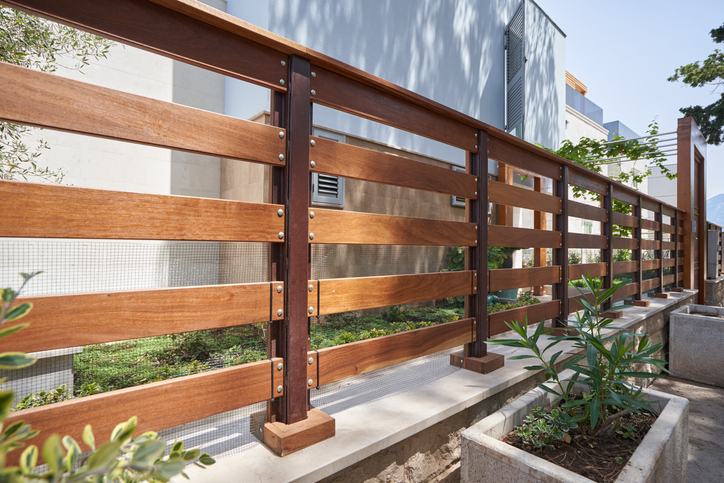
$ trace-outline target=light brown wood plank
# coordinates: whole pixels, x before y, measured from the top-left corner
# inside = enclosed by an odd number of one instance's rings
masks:
[[[664,277],[664,285],[668,285],[674,283],[675,283],[675,275],[673,274],[665,276]]]
[[[601,277],[606,275],[607,264],[602,262],[601,263],[579,264],[573,265],[569,265],[569,280],[578,280],[583,278],[583,276],[588,276],[589,272],[591,277]]]
[[[310,243],[335,244],[398,245],[433,246],[475,246],[477,242],[477,232],[475,223],[446,221],[336,210],[313,208],[309,210],[315,216],[309,220],[309,230],[314,236]]]
[[[472,152],[477,152],[476,128],[379,89],[315,65],[311,68],[317,75],[311,78],[311,87],[315,92],[311,99],[314,103],[319,104],[433,139]]]
[[[613,295],[613,300],[617,300],[628,297],[637,293],[638,293],[638,283],[629,283],[619,288]]]
[[[645,260],[641,262],[642,264],[642,270],[647,270],[658,269],[660,266],[660,260],[656,259],[658,260]]]
[[[644,229],[658,231],[660,228],[660,223],[656,221],[650,220],[642,219],[641,224],[641,228]],[[673,229],[672,233],[676,231],[674,230]]]
[[[617,225],[621,225],[634,228],[637,228],[639,224],[638,218],[630,215],[626,215],[622,213],[617,212],[613,212],[613,223]]]
[[[547,302],[526,306],[514,309],[489,314],[488,319],[490,336],[496,335],[510,330],[505,324],[505,322],[511,322],[516,320],[523,325],[527,315],[528,324],[537,323],[541,321],[555,318],[560,315],[560,301],[554,300]]]
[[[627,203],[633,206],[638,206],[638,194],[633,194],[633,189],[621,184],[617,183],[613,185],[613,198],[622,202]]]
[[[608,183],[605,179],[601,179],[598,175],[580,166],[576,169],[569,169],[569,184],[603,195],[606,195],[608,191]]]
[[[608,244],[606,236],[601,235],[597,235],[574,233],[569,233],[568,236],[569,244],[569,248],[580,248],[603,249],[607,248]]]
[[[660,286],[660,281],[658,277],[654,277],[656,278],[649,279],[642,282],[642,292],[645,292],[651,290]]]
[[[660,242],[657,240],[648,240],[642,239],[640,243],[641,243],[641,249],[644,250],[659,250],[660,248]]]
[[[31,302],[34,308],[23,320],[31,325],[11,338],[0,339],[0,351],[15,351],[34,352],[215,328],[227,327],[267,321],[282,319],[275,314],[279,308],[283,309],[283,299],[270,308],[271,291],[269,282],[249,284],[222,285],[151,290],[28,297],[19,298],[17,302]],[[277,282],[274,287],[284,284]]]
[[[489,292],[493,292],[517,288],[524,288],[552,284],[560,282],[560,266],[553,266],[549,267],[522,268],[508,269],[496,269],[490,270]]]
[[[602,222],[608,222],[608,211],[602,208],[569,200],[568,204],[569,206],[569,216]]]
[[[556,180],[561,180],[561,165],[545,157],[537,155],[536,153],[497,137],[490,137],[488,141],[488,157],[539,175]]]
[[[663,241],[661,243],[661,249],[664,250],[675,250],[676,246],[676,243],[672,241],[671,242]]]
[[[124,422],[134,415],[138,417],[137,435],[149,431],[157,431],[194,421],[283,395],[271,389],[283,381],[284,370],[276,371],[277,364],[284,361],[280,358],[242,365],[94,395],[11,413],[5,424],[22,421],[41,431],[38,436],[30,440],[29,444],[41,445],[51,434],[70,435],[80,444],[83,450],[89,450],[82,442],[82,433],[86,423],[91,425],[98,445],[108,440],[113,429],[118,423]]]
[[[674,234],[676,233],[676,229],[674,225],[667,224],[663,223],[661,227],[661,231],[664,233]]]
[[[460,320],[377,338],[318,350],[319,374],[319,384],[324,385],[354,376],[366,373],[464,344],[472,341],[473,327],[472,318]],[[308,365],[309,377],[316,380],[316,365]],[[315,351],[309,351],[309,357],[318,357]]]
[[[409,159],[404,157],[354,146],[317,137],[311,137],[314,144],[310,149],[310,159],[316,164],[310,171],[338,176],[447,194],[473,199],[477,199],[477,184],[475,176]]]
[[[488,180],[488,201],[491,203],[496,203],[524,208],[556,214],[561,214],[561,198],[507,184],[492,180]]]
[[[639,245],[639,241],[636,239],[630,238],[616,237],[612,237],[612,242],[611,244],[613,249],[637,249]]]
[[[662,261],[663,263],[663,267],[674,267],[676,262],[675,258],[666,258]]]
[[[538,230],[495,225],[489,225],[488,230],[488,246],[523,248],[559,248],[561,245],[561,234],[557,231]]]
[[[11,122],[123,141],[221,157],[251,161],[274,165],[284,165],[278,155],[286,153],[286,141],[278,136],[283,129],[202,110],[134,95],[0,62],[0,119]]]
[[[0,220],[0,236],[11,237],[88,238],[118,239],[282,242],[277,234],[284,231],[284,217],[277,214],[282,205],[263,204],[176,196],[141,194],[8,181],[0,181],[0,202],[6,206],[13,206],[13,210],[5,210]]]
[[[638,263],[640,262],[634,261],[629,261],[627,262],[613,262],[613,274],[615,275],[623,273],[627,273],[636,272],[638,269]]]
[[[419,302],[473,294],[473,271],[468,271],[423,274],[329,279],[319,281],[319,295],[320,315]],[[309,295],[309,305],[316,307],[316,280],[310,282],[315,288]]]

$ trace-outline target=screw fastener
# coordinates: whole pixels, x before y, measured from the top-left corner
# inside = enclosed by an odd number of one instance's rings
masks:
[[[315,96],[316,94],[316,92],[313,88],[311,91],[311,95]]]
[[[281,393],[283,389],[283,386],[279,385],[277,388],[277,393]]]
[[[282,131],[280,131],[279,134],[280,139],[284,139],[285,135],[286,134]]]
[[[310,378],[307,382],[308,386],[312,386],[313,384],[313,380],[311,379]]]
[[[282,66],[286,66],[286,61],[282,60],[281,63]]]
[[[309,307],[308,309],[308,313],[311,314],[314,312],[314,307]]]
[[[312,71],[311,74],[312,77],[316,77],[316,72]]]
[[[285,85],[285,81],[284,79],[280,79],[280,85],[283,85],[281,86]]]
[[[283,232],[279,232],[278,237],[280,238],[278,239],[282,239],[284,238],[284,234]]]
[[[313,148],[316,144],[315,140],[311,140],[310,143],[310,144]]]
[[[280,154],[279,157],[278,157],[280,161],[284,161],[285,158],[283,154]]]
[[[311,365],[314,363],[314,360],[311,356],[308,360],[308,364]]]
[[[277,311],[277,315],[280,316],[284,315],[283,314],[283,310],[281,309],[280,309]]]
[[[285,214],[284,213],[283,209],[279,209],[277,213],[279,217],[281,217]]]
[[[312,233],[309,234],[309,239],[312,240],[314,239],[314,234]]]
[[[277,370],[280,371],[283,369],[283,363],[279,363],[277,366]]]
[[[280,285],[281,286],[277,286],[277,293],[281,293],[283,291],[283,287]]]
[[[313,285],[309,285],[308,288],[309,292],[312,292],[314,288]]]
[[[310,212],[309,215],[312,220],[315,216],[315,213],[314,212]]]
[[[317,164],[313,161],[311,161],[310,164],[311,168],[314,168],[316,165]]]

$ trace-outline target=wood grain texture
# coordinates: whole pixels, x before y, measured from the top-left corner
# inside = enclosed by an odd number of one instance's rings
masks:
[[[489,225],[488,242],[488,246],[499,247],[536,248],[559,248],[561,245],[561,233],[557,231],[538,230],[495,225]]]
[[[569,206],[569,215],[573,217],[581,218],[595,221],[604,222],[608,222],[608,215],[607,211],[599,207],[588,205],[578,202],[569,200],[568,204]]]
[[[612,237],[611,247],[614,249],[637,249],[639,246],[639,241],[635,239],[631,238],[616,237]]]
[[[589,264],[585,264],[569,265],[569,280],[577,280],[582,279],[584,275],[587,276],[590,272],[590,276],[595,277],[601,277],[606,275],[606,263],[591,263]]]
[[[660,205],[660,201],[648,197],[642,196],[642,205],[641,205],[643,209],[655,212],[659,212]]]
[[[621,262],[613,262],[613,274],[615,275],[623,273],[629,273],[637,271],[639,263],[638,261],[629,261],[627,262],[623,261]]]
[[[660,260],[645,260],[641,262],[642,266],[642,270],[649,270],[658,269],[660,266]]]
[[[674,234],[676,233],[676,227],[673,225],[668,224],[664,223],[661,227],[661,231],[665,233]]]
[[[674,258],[666,258],[662,260],[663,266],[664,267],[674,267],[676,263],[676,259]]]
[[[638,218],[630,215],[626,215],[618,212],[613,212],[613,223],[617,225],[621,225],[629,227],[636,228],[639,226],[639,222]]]
[[[569,184],[600,194],[605,195],[608,191],[608,185],[611,181],[599,177],[593,172],[579,166],[579,169],[571,169],[569,176]]]
[[[663,281],[664,279],[664,285],[668,285],[674,283],[675,281],[675,275],[671,274],[672,275],[668,275],[664,276]]]
[[[453,170],[427,164],[400,156],[354,146],[317,137],[311,137],[315,144],[310,151],[310,159],[316,163],[310,171],[338,176],[447,194],[477,200],[477,184],[474,175],[458,172]]]
[[[523,169],[529,172],[538,174],[558,181],[561,177],[561,166],[554,161],[538,155],[515,144],[507,142],[502,139],[495,137],[490,137],[488,145],[488,154],[489,158]]]
[[[317,93],[311,98],[314,103],[319,104],[423,136],[473,152],[477,152],[476,128],[374,87],[315,65],[312,69],[317,75],[311,79],[311,88]]]
[[[176,1],[114,0],[112,7],[106,3],[93,0],[23,0],[4,3],[89,32],[219,73],[278,90],[286,90],[278,81],[286,78],[286,68],[280,63],[288,56],[258,42],[247,39],[244,30],[249,30],[250,24],[243,23],[247,28],[232,32],[228,29],[220,28],[208,19],[193,18],[192,12],[212,11],[217,19],[223,13],[197,2]],[[172,4],[176,9],[167,8],[159,4]]]
[[[307,419],[291,424],[286,424],[279,422],[266,422],[263,429],[262,440],[267,447],[278,456],[283,457],[310,446],[335,436],[336,428],[335,419],[316,408],[311,408],[307,414]]]
[[[550,267],[520,268],[508,269],[497,269],[489,270],[489,291],[494,292],[504,290],[519,288],[524,288],[551,284],[560,282],[560,266],[552,266]]]
[[[560,300],[555,300],[547,302],[494,313],[488,315],[489,331],[490,336],[496,335],[510,330],[505,324],[505,322],[511,322],[516,320],[523,325],[526,315],[529,324],[537,323],[543,320],[556,319],[560,314]]]
[[[661,249],[664,250],[675,250],[676,246],[676,243],[672,241],[673,242],[662,241],[661,244]]]
[[[151,290],[28,297],[19,298],[19,302],[33,303],[33,310],[23,319],[31,325],[10,339],[0,339],[0,350],[34,352],[162,335],[240,325],[268,321],[272,312],[270,305],[271,292],[269,283],[246,284],[175,288]],[[279,320],[275,308],[271,319]]]
[[[276,211],[285,208],[280,205],[264,204],[175,196],[142,194],[6,181],[0,181],[0,203],[14,208],[4,211],[0,225],[0,236],[11,237],[84,238],[166,240],[187,240],[281,242],[278,234],[284,231],[284,216],[280,217]]]
[[[460,271],[423,274],[349,278],[319,280],[319,295],[320,315],[372,308],[435,300],[451,297],[469,295],[473,293],[473,271]],[[316,306],[316,288],[309,296],[309,306]],[[316,286],[316,281],[310,281],[309,284]]]
[[[0,119],[11,122],[123,141],[196,153],[257,162],[274,165],[283,165],[278,156],[286,152],[286,141],[279,136],[280,129],[258,123],[167,102],[147,98],[56,76],[0,62]]]
[[[659,250],[660,248],[660,241],[658,240],[650,240],[642,239],[640,243],[641,243],[641,249],[644,250]]]
[[[568,233],[569,244],[569,248],[580,248],[603,249],[607,248],[608,244],[607,238],[602,235],[597,235],[574,233]]]
[[[677,211],[681,213],[683,213],[683,211],[676,208],[667,204],[665,204],[663,208],[663,214],[666,216],[673,218],[676,216]]]
[[[627,284],[619,288],[615,293],[612,298],[614,300],[618,300],[624,298],[629,297],[638,293],[638,283],[627,283]]]
[[[660,229],[660,223],[656,221],[643,219],[641,222],[641,228],[643,229],[652,230],[656,231]],[[673,233],[673,231],[670,232]],[[670,227],[673,228],[675,227]]]
[[[513,206],[556,214],[561,214],[561,198],[507,184],[492,180],[488,180],[488,202]]]
[[[276,373],[274,382],[280,381],[284,371],[277,371],[276,366],[282,359],[277,358],[242,365],[94,395],[11,413],[6,421],[8,425],[20,420],[41,431],[38,436],[30,440],[29,444],[41,445],[52,434],[70,435],[79,443],[84,451],[89,449],[82,442],[82,433],[86,423],[92,426],[98,444],[107,441],[114,427],[120,422],[124,422],[134,415],[138,417],[137,435],[147,431],[157,431],[187,423],[283,395],[272,391],[272,372]],[[17,459],[20,453],[16,451],[10,455]]]
[[[638,194],[633,194],[639,192],[627,187],[617,184],[612,184],[613,188],[613,199],[624,202],[634,206],[638,206]]]
[[[336,244],[397,245],[438,246],[473,246],[477,244],[477,232],[475,223],[446,221],[356,212],[314,208],[309,210],[314,213],[314,218],[309,220],[309,231],[315,235],[311,243]]]
[[[468,318],[460,320],[386,336],[318,350],[319,372],[319,384],[324,385],[354,376],[362,374],[471,342],[473,330],[473,320]],[[309,365],[309,374],[316,373],[316,367]],[[309,356],[316,356],[316,352],[310,351]]]
[[[653,278],[646,280],[645,279],[642,283],[642,290],[643,292],[657,288],[660,286],[660,281],[658,277],[654,278]]]

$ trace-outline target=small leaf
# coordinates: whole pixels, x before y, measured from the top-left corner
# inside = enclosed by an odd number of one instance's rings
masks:
[[[149,440],[139,445],[137,449],[133,454],[130,465],[149,466],[164,454],[166,445],[164,441],[160,440]]]
[[[0,338],[3,338],[29,326],[29,324],[18,324],[11,327],[1,330],[0,331]]]
[[[91,425],[87,424],[85,427],[82,435],[82,439],[86,445],[90,447],[93,450],[95,450],[95,439],[92,430]]]
[[[20,467],[23,473],[27,475],[33,472],[37,463],[38,455],[38,448],[34,445],[30,445],[22,453],[19,461]]]
[[[164,461],[161,462],[156,465],[156,470],[153,475],[162,479],[166,481],[182,472],[186,464],[183,460],[179,459],[178,460]]]
[[[10,322],[21,318],[28,314],[31,310],[33,306],[31,303],[25,303],[11,309],[6,313],[4,318],[5,322]]]
[[[7,352],[0,354],[0,369],[18,369],[22,368],[27,367],[35,363],[36,359],[24,353],[20,352]]]
[[[88,470],[98,470],[109,467],[117,458],[119,456],[121,443],[120,441],[110,441],[100,446],[88,459]]]
[[[57,434],[53,434],[46,441],[43,447],[42,453],[44,461],[47,465],[52,475],[59,475],[62,471],[62,461],[64,457],[64,453],[60,443],[60,438]]]

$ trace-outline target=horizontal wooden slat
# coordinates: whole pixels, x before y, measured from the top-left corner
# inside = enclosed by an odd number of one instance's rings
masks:
[[[663,213],[665,216],[674,217],[677,211],[675,208],[665,204],[663,208]],[[681,212],[683,217],[683,213],[681,210],[680,214]]]
[[[658,250],[660,247],[660,242],[657,240],[650,240],[642,239],[640,243],[641,245],[641,249],[644,250]]]
[[[638,218],[630,215],[626,215],[622,213],[617,212],[613,212],[613,224],[626,226],[628,227],[637,228],[639,224]]]
[[[533,229],[519,228],[496,225],[489,225],[488,230],[488,246],[523,248],[559,248],[561,245],[561,233],[557,231],[537,230]]]
[[[638,293],[638,283],[628,283],[617,290],[612,297],[613,300],[618,300],[623,298],[630,297],[630,296]]]
[[[100,137],[228,158],[247,160],[274,165],[283,165],[278,156],[286,153],[286,141],[279,136],[280,128],[126,93],[0,62],[0,119],[11,122]]]
[[[420,135],[473,152],[477,152],[476,128],[436,112],[374,87],[314,65],[312,69],[316,75],[311,78],[311,88],[316,92],[312,97],[313,102]]]
[[[642,219],[641,224],[641,228],[644,229],[658,231],[660,228],[660,223],[654,220]]]
[[[533,173],[536,173],[545,177],[557,180],[561,180],[561,166],[556,162],[538,155],[533,152],[496,137],[490,137],[488,140],[488,158],[500,161]]]
[[[477,232],[475,223],[445,221],[377,214],[342,211],[315,208],[310,210],[309,228],[311,243],[328,244],[404,245],[431,246],[475,246],[477,242]]]
[[[667,285],[675,283],[675,275],[673,274],[669,275],[664,276],[664,285]]]
[[[660,260],[656,259],[657,260],[645,260],[641,262],[642,264],[642,270],[647,270],[658,269],[660,266]]]
[[[557,197],[492,180],[488,180],[488,201],[491,203],[496,203],[524,208],[556,214],[561,214],[561,199]]]
[[[613,199],[624,202],[634,206],[638,206],[638,196],[633,194],[627,190],[621,185],[613,184]]]
[[[473,294],[473,271],[462,271],[424,274],[328,279],[319,281],[319,312],[311,315],[320,315],[426,301]],[[316,288],[308,297],[310,306],[317,305],[316,281],[309,281]]]
[[[568,236],[569,244],[569,248],[578,248],[605,249],[608,245],[606,236],[601,235],[597,235],[574,233],[569,233]]]
[[[524,288],[534,286],[541,286],[560,282],[560,266],[552,266],[550,267],[520,268],[510,269],[497,269],[489,270],[489,292],[493,292],[517,288]]]
[[[671,242],[663,241],[661,243],[661,249],[666,250],[675,250],[676,248],[676,243],[672,241]]]
[[[642,292],[648,291],[653,289],[659,287],[660,283],[659,277],[655,277],[644,281],[642,283]]]
[[[612,241],[611,245],[613,249],[637,249],[639,245],[639,241],[636,239],[630,238],[616,237],[612,237]]]
[[[615,275],[623,273],[629,273],[634,272],[638,270],[638,263],[640,262],[634,261],[627,261],[629,262],[622,261],[624,262],[613,262],[613,274]]]
[[[284,307],[283,293],[277,297],[271,308],[270,303],[272,291],[269,283],[223,285],[152,290],[45,296],[22,298],[18,301],[33,303],[33,309],[23,321],[31,325],[10,339],[0,339],[0,351],[17,351],[34,352],[177,333],[241,325],[279,319],[276,312]],[[276,282],[275,287],[284,285]]]
[[[650,199],[646,197],[642,197],[642,205],[641,207],[646,210],[647,210],[659,213],[660,209],[660,202]]]
[[[667,224],[662,224],[661,230],[664,234],[665,233],[675,234],[676,230],[675,226]]]
[[[568,301],[569,311],[568,309],[569,314],[579,311],[585,308],[578,302],[584,299],[588,300],[590,302],[592,298],[590,294],[584,295],[580,294],[572,297],[569,297]]]
[[[473,199],[477,199],[477,184],[475,176],[409,159],[404,157],[354,146],[317,137],[311,137],[314,144],[310,152],[310,158],[315,164],[311,171],[332,175],[442,193]]]
[[[568,204],[569,210],[569,216],[602,222],[608,222],[608,211],[602,208],[569,200]]]
[[[676,262],[675,258],[666,258],[662,260],[663,264],[663,267],[674,267],[676,263]]]
[[[284,216],[277,215],[282,205],[262,204],[188,197],[131,193],[7,181],[0,181],[0,203],[14,208],[5,211],[0,219],[0,236],[15,237],[136,239],[281,242],[278,234],[284,231]]]
[[[319,368],[319,378],[317,382],[317,365],[309,365],[308,370],[309,377],[321,385],[332,383],[343,379],[362,374],[468,343],[472,341],[473,327],[472,318],[460,320],[377,338],[321,349],[317,352],[309,351],[309,357],[318,358]]]
[[[288,57],[283,53],[248,39],[248,30],[255,28],[249,24],[233,33],[187,15],[183,15],[159,5],[160,1],[151,2],[142,0],[114,0],[112,9],[106,3],[95,0],[25,0],[21,1],[3,1],[4,5],[15,6],[44,17],[130,45],[220,73],[278,90],[287,90],[278,80],[286,78],[287,69],[282,63]],[[210,9],[203,4],[191,9]],[[217,14],[226,15],[215,10]]]
[[[569,265],[569,280],[579,280],[590,273],[590,277],[601,277],[606,275],[607,267],[606,263],[600,262],[602,263],[578,264]]]
[[[555,300],[527,306],[509,310],[493,313],[488,315],[489,331],[490,336],[511,330],[504,323],[518,320],[522,325],[527,315],[528,324],[537,323],[541,321],[556,318],[560,315],[560,301]]]
[[[242,365],[94,395],[11,413],[5,424],[23,421],[41,432],[28,443],[40,446],[51,434],[70,435],[80,444],[83,450],[89,450],[82,442],[82,433],[86,423],[91,425],[98,444],[106,442],[115,426],[133,416],[138,418],[137,435],[149,431],[157,431],[194,421],[283,395],[271,389],[282,384],[284,371],[275,370],[278,363],[284,363],[281,357]],[[14,451],[14,458],[19,457],[19,451]]]
[[[603,195],[606,195],[608,191],[608,183],[602,180],[589,175],[583,168],[580,169],[569,169],[569,184]]]

